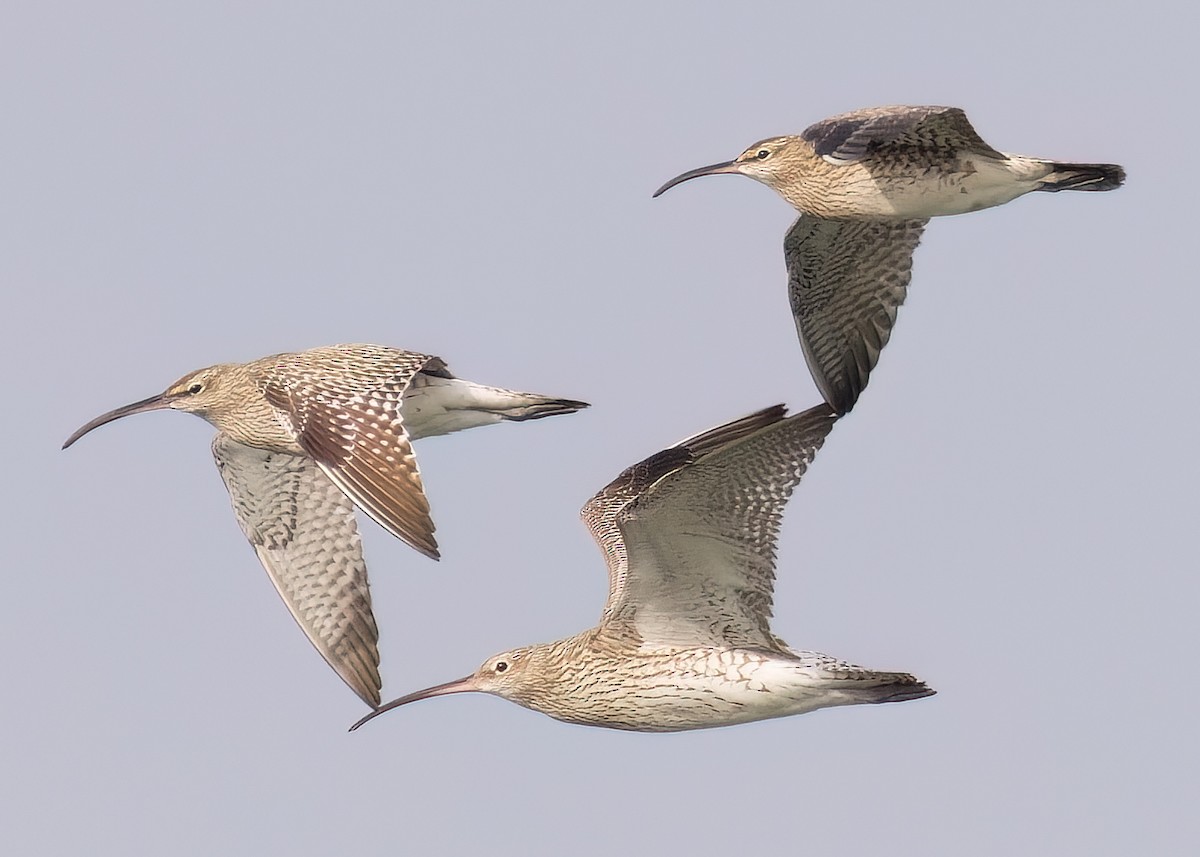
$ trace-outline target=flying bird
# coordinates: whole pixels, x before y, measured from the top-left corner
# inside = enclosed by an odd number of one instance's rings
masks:
[[[382,346],[355,344],[274,355],[244,364],[219,364],[184,375],[162,393],[103,414],[81,427],[62,444],[64,449],[95,428],[124,416],[160,409],[179,410],[201,416],[218,429],[211,448],[240,525],[292,615],[327,662],[363,701],[374,707],[380,702],[378,633],[371,607],[367,574],[353,508],[355,504],[387,530],[430,558],[439,557],[429,505],[411,444],[413,440],[503,421],[521,421],[577,411],[587,403],[480,385],[454,377],[439,357]]]
[[[609,595],[599,625],[567,639],[515,649],[490,657],[473,675],[397,698],[356,723],[353,729],[384,712],[420,699],[470,691],[491,693],[568,723],[637,731],[662,732],[708,728],[803,713],[830,706],[904,701],[932,695],[934,691],[910,674],[869,670],[816,652],[791,649],[770,630],[778,531],[786,502],[838,417],[824,404],[789,418],[780,404],[682,441],[627,469],[585,505],[581,515],[608,561]]]
[[[1032,191],[1109,191],[1121,186],[1126,176],[1122,167],[1110,164],[1067,163],[1000,152],[982,141],[960,108],[929,106],[897,106],[864,109],[826,119],[795,135],[768,138],[752,145],[734,160],[686,171],[656,190],[655,197],[678,184],[700,176],[727,174],[746,175],[772,188],[801,213],[784,242],[791,306],[807,365],[824,399],[842,414],[853,407],[890,336],[911,278],[912,255],[930,217],[965,213],[1003,204]]]

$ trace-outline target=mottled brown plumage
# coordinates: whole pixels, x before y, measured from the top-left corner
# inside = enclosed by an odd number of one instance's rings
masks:
[[[785,239],[791,303],[810,372],[828,402],[841,414],[852,409],[887,341],[910,278],[912,255],[927,220],[934,216],[960,214],[1002,204],[1031,191],[1112,190],[1124,183],[1124,169],[1112,164],[1072,164],[1003,153],[984,143],[959,108],[894,106],[860,110],[819,121],[800,134],[759,140],[735,160],[688,171],[661,186],[655,196],[679,183],[701,176],[727,173],[745,175],[770,186],[802,214]]]
[[[378,705],[381,685],[377,644],[378,631],[373,615],[366,567],[352,501],[323,474],[312,459],[302,455],[269,451],[239,443],[220,431],[212,443],[214,459],[229,492],[237,520],[294,619],[330,666],[367,704]]]
[[[583,507],[582,515],[609,564],[609,595],[599,625],[567,639],[512,650],[490,658],[471,676],[401,697],[359,721],[353,729],[382,712],[431,696],[471,691],[490,692],[568,723],[654,732],[707,728],[795,714],[836,705],[901,701],[932,695],[933,691],[910,674],[870,671],[819,653],[789,649],[770,629],[778,532],[785,503],[838,417],[826,404],[786,419],[781,404],[690,438],[627,469]]]
[[[440,358],[376,345],[339,345],[271,356],[243,364],[220,364],[185,375],[161,394],[102,415],[79,429],[64,443],[65,448],[96,427],[134,413],[167,408],[198,414],[218,429],[212,452],[231,496],[238,521],[291,612],[321,654],[356,693],[372,707],[379,702],[377,631],[372,614],[366,571],[352,501],[386,529],[429,557],[438,558],[433,522],[410,441],[504,420],[523,420],[574,412],[586,403],[489,387],[454,378]]]
[[[799,217],[785,238],[784,247],[789,283],[789,301],[807,365],[824,399],[842,414],[850,410],[865,386],[895,323],[899,307],[904,302],[911,277],[912,254],[924,230],[927,220],[871,220],[837,221],[805,216]]]

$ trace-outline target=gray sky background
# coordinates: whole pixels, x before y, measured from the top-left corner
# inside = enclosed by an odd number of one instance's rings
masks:
[[[969,855],[1182,853],[1196,844],[1196,375],[1194,20],[1145,3],[1067,3],[830,5],[792,2],[451,9],[448,4],[5,3],[0,30],[0,278],[7,477],[1,804],[6,852],[14,854],[865,854]],[[442,355],[463,378],[589,400],[595,407],[577,416],[472,431],[418,445],[445,559],[436,565],[364,522],[388,697],[466,674],[496,650],[570,634],[596,621],[607,589],[603,563],[576,510],[623,467],[685,436],[781,400],[798,410],[817,403],[787,308],[781,241],[794,213],[768,190],[746,179],[706,178],[650,200],[662,180],[840,111],[889,103],[960,104],[993,146],[1030,155],[1125,164],[1130,184],[1114,194],[1043,194],[930,225],[895,335],[859,406],[835,431],[789,507],[781,548],[776,630],[792,644],[925,678],[940,694],[917,703],[844,709],[714,731],[656,737],[567,726],[489,696],[460,696],[414,705],[347,735],[364,708],[303,639],[239,532],[209,453],[210,427],[182,414],[140,416],[102,429],[65,453],[58,446],[80,423],[206,364],[347,341],[379,342]]]

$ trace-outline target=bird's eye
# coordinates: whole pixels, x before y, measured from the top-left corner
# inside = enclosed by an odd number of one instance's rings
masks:
[[[203,389],[203,385],[200,383],[194,383],[188,387],[187,392],[192,395],[199,394]]]
[[[760,149],[755,156],[758,160],[763,160],[769,157],[770,153],[769,149]]]
[[[496,673],[502,673],[508,670],[509,664],[505,661],[498,661],[494,668]]]

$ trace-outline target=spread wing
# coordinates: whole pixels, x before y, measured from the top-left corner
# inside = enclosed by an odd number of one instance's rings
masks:
[[[307,456],[271,452],[246,446],[218,432],[212,447],[217,466],[230,494],[238,522],[298,624],[328,663],[363,701],[374,707],[380,703],[378,633],[371,607],[368,580],[352,504]]]
[[[278,361],[263,391],[269,402],[291,413],[300,446],[312,456],[327,476],[378,524],[422,553],[436,559],[439,555],[429,506],[410,439],[401,415],[404,394],[419,371],[450,377],[440,358],[375,346],[336,346],[290,355]]]
[[[776,543],[784,505],[838,417],[825,404],[785,419],[785,408],[780,404],[679,443],[626,470],[584,507],[583,516],[609,562],[610,592],[600,627],[606,630],[636,636],[646,645],[737,645],[777,648],[779,644],[770,631]]]
[[[904,150],[951,155],[963,150],[1000,159],[1005,156],[984,142],[975,131],[961,109],[937,106],[893,106],[864,109],[828,118],[807,128],[801,136],[812,145],[816,154],[833,163],[851,163],[862,159],[870,153],[899,155]]]
[[[784,248],[789,280],[790,303],[808,367],[824,398],[839,413],[846,413],[853,407],[890,336],[911,278],[912,256],[928,220],[889,220],[837,221],[802,215],[785,237]]]

